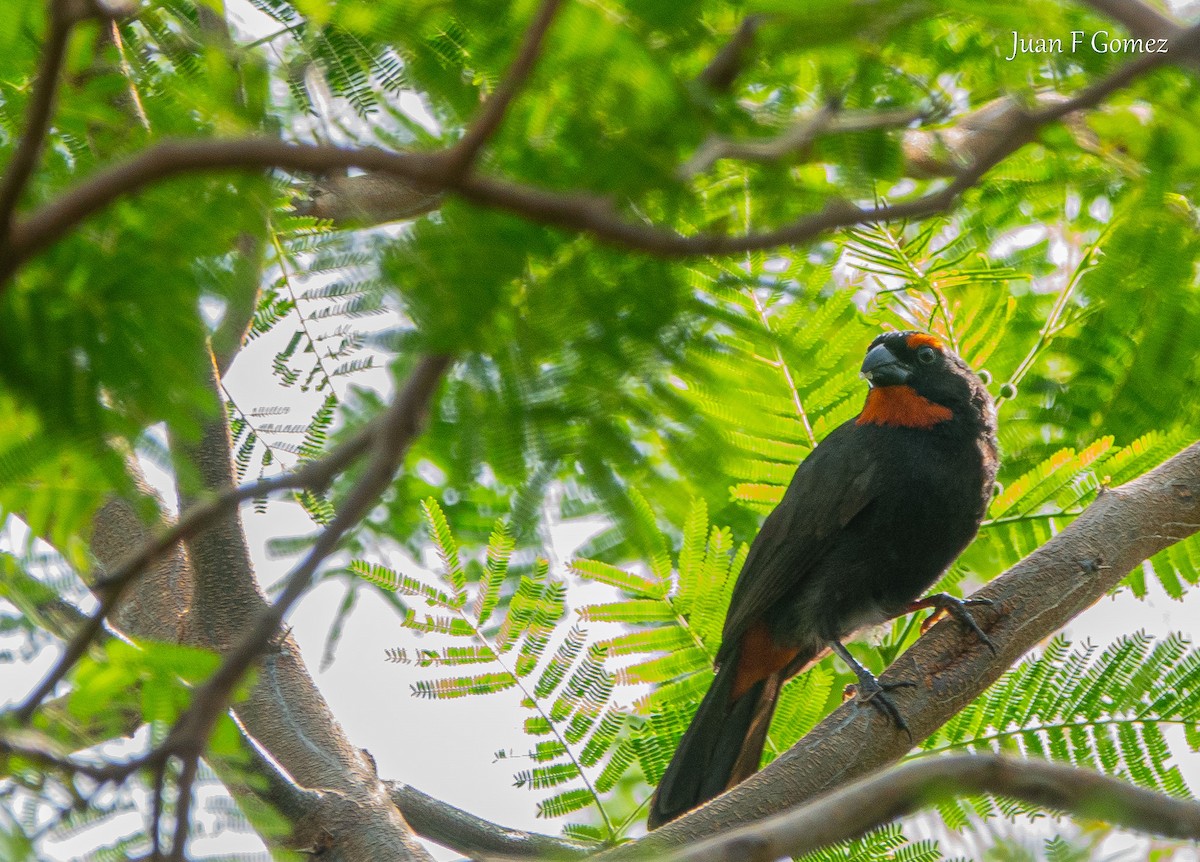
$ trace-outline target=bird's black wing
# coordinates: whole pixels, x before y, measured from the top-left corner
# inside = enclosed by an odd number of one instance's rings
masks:
[[[767,610],[784,598],[824,555],[838,532],[874,500],[878,457],[872,445],[873,435],[863,434],[851,419],[830,433],[799,466],[780,504],[772,511],[755,539],[734,589],[723,632],[723,644],[717,659],[719,663],[733,650],[752,625],[763,617]]]

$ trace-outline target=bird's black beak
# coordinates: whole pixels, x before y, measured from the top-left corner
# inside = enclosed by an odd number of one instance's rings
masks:
[[[879,344],[868,351],[860,370],[862,374],[873,387],[897,385],[905,383],[911,375],[911,369],[905,365],[883,344]]]

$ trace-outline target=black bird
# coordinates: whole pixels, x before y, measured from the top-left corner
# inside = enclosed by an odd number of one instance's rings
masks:
[[[941,594],[917,601],[976,536],[992,492],[997,466],[995,404],[977,375],[936,337],[922,332],[893,332],[872,341],[860,370],[870,385],[862,412],[830,433],[799,466],[783,498],[758,533],[735,586],[725,622],[715,678],[651,800],[648,825],[655,829],[742,781],[758,769],[765,738],[782,684],[831,648],[858,676],[857,698],[883,710],[902,731],[908,727],[879,682],[846,651],[841,641],[854,631],[926,606],[949,611],[991,645],[960,600]]]

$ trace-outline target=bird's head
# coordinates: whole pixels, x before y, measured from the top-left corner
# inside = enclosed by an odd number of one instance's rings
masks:
[[[956,418],[989,430],[995,427],[994,404],[983,383],[962,359],[933,335],[912,330],[881,334],[870,344],[860,371],[872,387],[857,423],[922,428],[931,428]]]

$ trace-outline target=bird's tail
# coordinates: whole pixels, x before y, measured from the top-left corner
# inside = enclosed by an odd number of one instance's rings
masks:
[[[724,663],[706,694],[664,774],[650,803],[648,826],[653,829],[676,818],[723,792],[757,771],[769,725],[784,677],[781,673],[775,673],[756,682],[731,704],[738,663],[735,656],[733,660]]]

